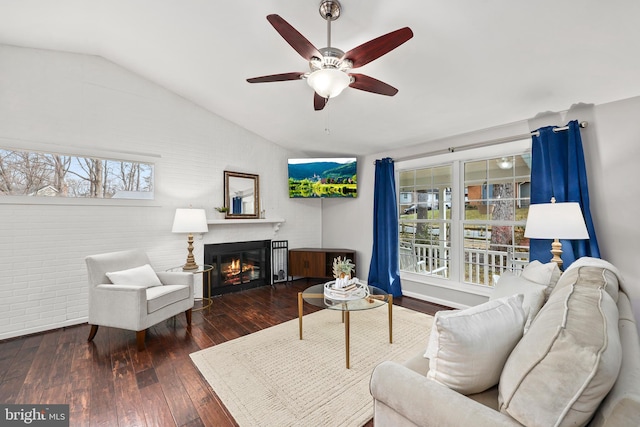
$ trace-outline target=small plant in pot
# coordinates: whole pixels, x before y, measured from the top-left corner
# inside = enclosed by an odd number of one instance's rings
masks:
[[[355,266],[350,259],[346,258],[336,257],[333,262],[333,274],[336,281],[335,288],[341,288],[345,287],[348,283],[351,277],[351,272],[354,270]]]
[[[229,208],[225,206],[221,206],[219,207],[215,207],[214,209],[221,214],[223,215],[221,216],[226,216],[226,214],[229,210]]]

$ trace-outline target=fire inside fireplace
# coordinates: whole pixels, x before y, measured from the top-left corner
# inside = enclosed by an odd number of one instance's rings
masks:
[[[223,261],[221,270],[222,272],[222,286],[231,285],[237,285],[261,278],[260,277],[260,268],[259,261],[256,266],[249,256],[244,258],[244,262],[239,258],[234,257],[228,262]]]
[[[209,244],[205,245],[204,259],[205,263],[213,266],[211,274],[211,295],[218,295],[230,292],[247,289],[270,284],[271,270],[270,249],[271,244],[270,240],[261,241],[241,242],[218,244]],[[205,296],[208,296],[208,276],[205,274],[204,290]]]

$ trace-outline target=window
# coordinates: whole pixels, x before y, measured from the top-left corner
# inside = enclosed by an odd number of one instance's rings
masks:
[[[436,274],[442,277],[448,277],[449,251],[451,244],[450,228],[452,223],[450,215],[452,204],[451,194],[452,178],[452,169],[450,165],[426,168],[403,171],[399,172],[400,202],[399,206],[400,256],[400,270],[430,275]]]
[[[84,157],[37,152],[0,149],[0,196],[35,196],[52,197],[122,199],[152,199],[154,186],[154,166],[150,163]]]
[[[464,282],[479,285],[493,285],[495,276],[506,270],[520,270],[528,261],[529,246],[524,234],[529,203],[530,179],[530,153],[520,155],[463,162],[464,186],[467,195],[462,223],[464,246]]]
[[[479,286],[492,286],[501,273],[507,270],[520,271],[528,261],[529,245],[524,233],[529,203],[530,185],[530,153],[524,152],[516,155],[498,156],[471,160],[462,158],[446,164],[398,170],[399,194],[400,272],[427,276],[440,280]]]

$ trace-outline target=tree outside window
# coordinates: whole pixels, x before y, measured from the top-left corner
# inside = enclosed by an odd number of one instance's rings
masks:
[[[127,198],[148,199],[153,197],[154,164],[130,161],[94,158],[46,153],[0,149],[0,195],[87,198]]]

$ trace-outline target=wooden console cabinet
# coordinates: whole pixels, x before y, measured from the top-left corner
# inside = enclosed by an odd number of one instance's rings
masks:
[[[343,258],[349,258],[355,265],[355,258],[356,254],[355,250],[343,249],[305,248],[289,249],[289,274],[291,277],[320,278],[333,278],[332,265],[335,258],[339,256]],[[355,276],[355,270],[352,274]]]

